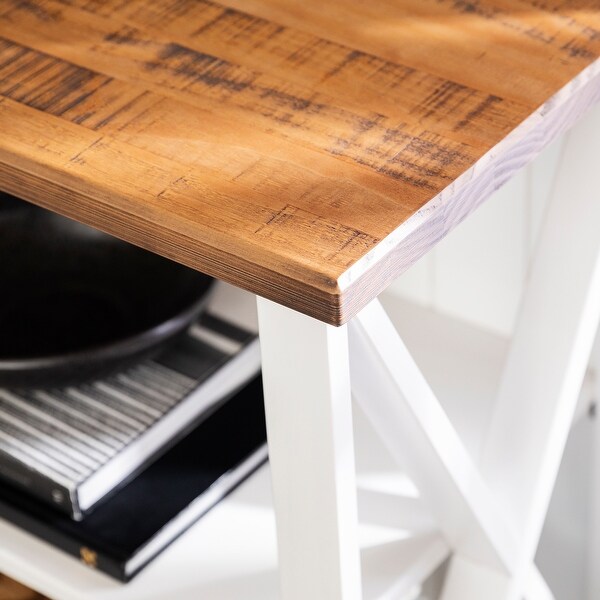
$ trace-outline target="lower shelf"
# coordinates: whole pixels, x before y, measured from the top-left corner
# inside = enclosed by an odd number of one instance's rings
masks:
[[[133,581],[125,586],[89,569],[72,558],[5,522],[0,522],[0,571],[57,600],[161,600],[165,598],[227,600],[246,598],[266,600],[278,598],[278,592],[275,522],[270,491],[270,472],[267,464],[177,541]],[[356,416],[357,444],[360,449],[359,499],[361,523],[360,529],[366,598],[405,598],[416,582],[426,577],[447,557],[447,547],[435,532],[431,521],[418,505],[418,496],[411,482],[399,474],[361,415]]]
[[[271,497],[269,467],[265,466],[187,532],[128,585],[119,584],[0,519],[0,571],[55,600],[161,600],[165,598],[225,600],[254,599],[269,600],[278,598],[277,561],[275,523]],[[417,491],[409,480],[402,475],[357,408],[355,418],[361,553],[362,557],[364,597],[381,600],[412,600],[419,596],[419,585],[448,558],[448,548],[420,504]],[[507,347],[506,340],[391,297],[382,300],[471,452],[477,451],[492,403]],[[581,412],[585,410],[587,399],[584,395]]]
[[[270,492],[270,474],[266,465],[177,541],[131,583],[122,585],[99,573],[94,572],[70,557],[5,522],[0,522],[0,571],[57,600],[161,600],[165,598],[227,600],[246,598],[266,600],[278,598],[275,523]],[[431,522],[418,505],[418,499],[411,483],[393,471],[393,465],[387,463],[381,468],[362,471],[359,494],[362,552],[366,598],[404,598],[409,594],[415,582],[424,578],[447,557],[447,547],[435,532]],[[380,458],[371,452],[362,463],[382,465]]]

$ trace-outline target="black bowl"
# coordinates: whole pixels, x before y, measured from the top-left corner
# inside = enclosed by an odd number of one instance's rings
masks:
[[[52,386],[97,376],[130,363],[161,349],[164,344],[185,330],[198,315],[205,303],[212,278],[81,224],[0,192],[0,385],[13,387]]]

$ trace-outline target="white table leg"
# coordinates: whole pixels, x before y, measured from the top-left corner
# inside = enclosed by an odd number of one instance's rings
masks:
[[[356,494],[347,333],[346,327],[335,328],[259,297],[258,306],[269,448],[277,524],[282,595],[284,600],[356,600],[362,597],[357,527]]]

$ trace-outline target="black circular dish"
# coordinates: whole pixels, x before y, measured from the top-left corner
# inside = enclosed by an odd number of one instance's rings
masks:
[[[188,327],[204,306],[212,278],[76,222],[4,194],[0,194],[0,385],[13,387],[58,385],[99,375],[156,351]]]

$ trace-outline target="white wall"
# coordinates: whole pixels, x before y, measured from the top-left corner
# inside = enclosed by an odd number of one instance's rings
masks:
[[[504,335],[511,334],[530,258],[544,213],[564,141],[559,140],[545,150],[534,163],[517,174],[428,254],[391,285],[390,292]]]

